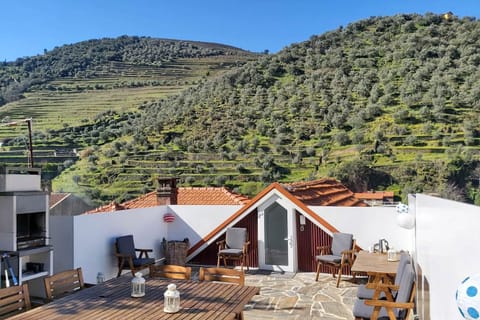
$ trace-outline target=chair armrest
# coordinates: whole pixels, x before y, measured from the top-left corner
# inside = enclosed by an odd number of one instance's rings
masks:
[[[227,240],[219,240],[221,241],[217,241],[216,244],[217,245],[219,250],[225,249],[226,241]]]
[[[250,241],[246,241],[243,246],[243,252],[245,255],[248,251],[248,247],[250,243]]]
[[[123,254],[115,252],[116,253],[114,253],[116,257],[121,258],[130,258],[131,256],[127,254]]]
[[[393,320],[397,319],[394,313],[394,308],[405,309],[413,309],[414,307],[414,303],[412,302],[406,302],[402,303],[390,301],[382,300],[364,300],[365,305],[371,306],[374,307],[373,314],[372,312],[371,320],[377,320],[380,313],[381,308],[385,308],[388,315],[389,319]]]
[[[331,246],[317,246],[316,248],[319,252],[320,255],[324,255],[328,253],[330,253],[331,248],[329,247]]]
[[[374,306],[393,308],[401,308],[405,309],[414,307],[414,303],[412,302],[402,302],[404,303],[390,301],[384,300],[364,300],[365,305]]]
[[[140,253],[139,258],[143,258],[142,257],[144,254],[146,258],[149,258],[148,253],[149,252],[153,252],[153,249],[145,249],[135,248],[135,251],[139,251]]]
[[[366,285],[366,287],[372,289],[372,285],[374,290],[373,299],[373,300],[377,300],[382,292],[385,294],[386,300],[383,301],[388,301],[393,302],[394,300],[394,296],[392,292],[392,291],[396,291],[400,290],[398,285],[382,283],[371,283]]]

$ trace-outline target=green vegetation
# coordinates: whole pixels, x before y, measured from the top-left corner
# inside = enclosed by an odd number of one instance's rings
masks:
[[[410,192],[429,192],[464,201],[480,203],[478,192],[480,172],[480,23],[473,18],[445,20],[440,14],[375,17],[360,21],[291,46],[274,55],[253,55],[230,48],[236,55],[234,61],[249,62],[213,76],[215,70],[225,70],[223,61],[231,61],[231,53],[216,56],[217,65],[193,80],[182,75],[175,80],[183,84],[176,92],[160,93],[166,86],[159,86],[151,98],[130,102],[119,109],[109,104],[98,117],[72,116],[61,129],[47,130],[45,142],[56,140],[83,150],[80,159],[54,181],[55,190],[78,190],[98,202],[128,199],[153,189],[156,176],[179,176],[183,185],[224,185],[253,194],[272,181],[297,181],[333,175],[357,192],[372,189],[390,189],[403,198]],[[90,84],[92,93],[117,89],[105,79],[121,79],[120,73],[110,73],[111,63],[104,63],[111,56],[105,55],[95,67],[102,70],[103,77],[94,77],[82,84],[74,84],[78,91]],[[24,103],[51,85],[70,86],[57,76],[22,91],[25,99],[7,104],[4,108]],[[148,60],[150,65],[173,63],[182,70],[179,58],[167,60],[172,55],[165,50]],[[83,100],[72,95],[68,105],[77,112],[95,104],[95,98]],[[139,48],[123,54],[123,63],[136,63],[143,51]],[[146,90],[152,87],[143,78],[139,87]],[[6,65],[0,72],[6,74],[16,66]],[[4,94],[4,102],[12,98]],[[145,75],[155,73],[152,68]],[[119,38],[120,43],[130,38]],[[137,52],[134,60],[129,55]],[[100,109],[91,112],[99,115]]]

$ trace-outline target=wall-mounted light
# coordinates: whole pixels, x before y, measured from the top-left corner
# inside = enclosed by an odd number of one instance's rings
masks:
[[[397,214],[396,218],[397,220],[397,224],[401,227],[407,229],[411,229],[414,227],[415,223],[415,217],[410,211],[409,213],[409,209],[408,205],[401,203],[400,203],[396,206]]]
[[[300,221],[300,225],[305,225],[306,223],[306,219],[304,215],[300,215],[299,219]]]
[[[467,277],[462,281],[457,289],[455,297],[457,303],[458,309],[462,316],[466,319],[480,319],[480,273],[472,276]]]
[[[300,215],[299,218],[300,227],[300,231],[304,231],[305,225],[306,223],[306,219],[304,215]]]

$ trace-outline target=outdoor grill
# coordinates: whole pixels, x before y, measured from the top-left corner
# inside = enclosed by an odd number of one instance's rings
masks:
[[[46,245],[46,225],[45,212],[38,212],[34,213],[25,213],[16,215],[16,226],[17,228],[16,232],[17,250],[21,250],[33,248]]]

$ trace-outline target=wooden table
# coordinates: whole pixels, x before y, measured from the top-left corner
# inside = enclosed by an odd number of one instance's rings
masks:
[[[230,284],[202,281],[204,282],[194,281],[146,278],[146,296],[139,298],[131,298],[131,277],[124,276],[107,281],[100,285],[85,289],[11,318],[12,319],[109,319],[213,319],[217,320],[224,319],[234,319],[236,314],[242,312],[245,305],[253,296],[259,293],[259,288],[251,286],[239,286],[235,284]],[[173,315],[163,312],[163,295],[169,283],[175,283],[180,294],[181,310]]]
[[[372,282],[386,282],[391,283],[396,274],[399,261],[387,261],[387,254],[372,253],[365,251],[358,252],[355,260],[351,268],[352,273],[365,273],[373,277]]]

